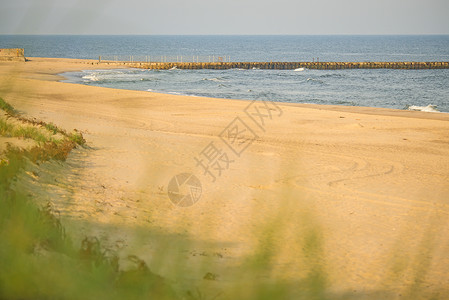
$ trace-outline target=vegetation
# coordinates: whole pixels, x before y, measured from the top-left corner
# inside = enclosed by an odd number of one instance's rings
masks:
[[[0,109],[11,115],[16,115],[17,113],[12,106],[1,98],[0,99]]]
[[[97,238],[85,238],[79,248],[74,245],[49,203],[43,207],[38,207],[31,196],[24,191],[16,190],[14,184],[18,175],[33,164],[42,163],[52,160],[64,161],[72,149],[79,145],[85,145],[85,140],[80,132],[67,133],[53,124],[19,117],[14,108],[0,98],[0,106],[14,121],[19,121],[24,125],[18,125],[0,118],[0,135],[18,137],[35,140],[39,144],[29,149],[22,149],[9,145],[3,154],[0,164],[0,299],[99,299],[148,298],[152,296],[158,299],[172,299],[176,297],[163,278],[152,273],[144,262],[136,257],[129,257],[136,265],[135,271],[119,272],[118,257],[114,252],[103,250]],[[44,133],[49,130],[52,134],[61,134],[62,138],[58,139]]]
[[[31,139],[38,142],[57,142],[61,140],[54,136],[58,134],[67,139],[79,145],[84,145],[86,142],[81,133],[75,130],[71,134],[52,123],[48,123],[34,119],[27,118],[21,115],[8,103],[1,98],[0,99],[0,107],[7,115],[7,119],[0,119],[0,135],[8,137],[21,137]],[[21,123],[20,125],[16,125],[8,121],[8,117]]]

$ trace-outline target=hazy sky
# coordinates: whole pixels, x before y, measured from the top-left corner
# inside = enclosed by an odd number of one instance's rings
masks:
[[[449,34],[449,0],[287,0],[154,0],[146,1],[128,0],[124,1],[104,0],[0,0],[0,34]]]

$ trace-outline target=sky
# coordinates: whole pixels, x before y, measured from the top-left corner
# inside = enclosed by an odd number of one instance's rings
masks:
[[[273,0],[152,0],[148,1],[128,0],[124,1],[106,0],[0,0],[0,34],[114,34],[171,35],[274,35],[279,34],[286,35],[381,34],[449,34],[449,0]]]

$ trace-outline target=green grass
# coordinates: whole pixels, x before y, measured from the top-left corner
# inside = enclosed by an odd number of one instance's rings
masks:
[[[31,139],[38,142],[47,142],[51,139],[46,135],[38,128],[31,126],[17,126],[13,131],[12,136],[15,137],[21,137]]]
[[[23,123],[23,125],[17,125],[13,124],[6,119],[0,119],[0,135],[7,137],[14,137],[31,139],[39,143],[45,143],[52,142],[59,143],[64,140],[68,140],[78,145],[84,146],[86,142],[81,132],[75,130],[71,133],[68,133],[54,124],[27,118],[20,115],[17,112],[12,106],[1,98],[0,99],[0,108],[6,112],[8,116],[14,118],[14,119]],[[58,134],[62,135],[64,139],[59,139],[52,136]]]
[[[70,141],[71,141],[79,145],[85,145],[86,141],[83,137],[83,135],[78,131],[74,131],[74,132],[67,135]]]
[[[19,125],[15,125],[11,123],[4,119],[0,119],[0,135],[7,137],[16,137],[20,138],[31,139],[39,143],[52,141],[52,139],[45,131],[40,128],[32,126],[23,125],[23,126]]]
[[[4,136],[29,138],[39,142],[48,142],[53,141],[58,142],[58,140],[49,135],[54,135],[59,134],[81,146],[86,144],[86,142],[81,132],[75,130],[71,133],[69,133],[65,130],[59,127],[52,122],[48,123],[34,119],[27,118],[21,115],[8,103],[1,98],[0,99],[0,109],[4,110],[8,115],[18,121],[32,126],[16,126],[10,123],[6,120],[0,119],[0,134]],[[48,136],[43,133],[48,131]]]
[[[53,133],[53,134],[57,134],[60,130],[59,129],[55,124],[51,123],[47,123],[46,125],[45,123],[45,128],[49,131]]]
[[[0,117],[0,135],[3,136],[9,137],[13,136],[13,133],[14,125],[8,122],[6,121],[8,120],[2,119]]]
[[[5,120],[0,120],[0,135],[5,136],[17,136],[35,140],[40,144],[30,149],[22,149],[8,145],[0,164],[0,299],[175,299],[176,296],[164,279],[152,273],[144,262],[135,257],[136,270],[119,273],[118,257],[115,253],[104,249],[96,238],[85,238],[79,248],[74,245],[49,203],[43,207],[39,207],[25,191],[15,189],[14,184],[20,174],[37,163],[44,163],[50,160],[65,160],[73,148],[86,142],[80,133],[76,131],[70,134],[58,129],[54,124],[44,124],[46,130],[65,134],[62,140],[50,140],[41,132],[42,122],[30,121],[34,126],[15,126]],[[14,109],[1,99],[0,104],[2,109],[12,110]]]
[[[4,110],[6,112],[11,115],[15,115],[17,113],[15,109],[8,103],[1,98],[0,99],[0,109]]]

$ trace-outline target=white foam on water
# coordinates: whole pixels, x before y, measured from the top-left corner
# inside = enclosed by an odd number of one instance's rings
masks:
[[[88,75],[82,76],[82,79],[85,79],[91,81],[99,81],[100,79],[93,73]]]
[[[204,78],[201,80],[206,81],[214,81],[219,82],[223,81],[223,79],[218,77],[219,78]]]
[[[324,83],[322,80],[313,78],[307,78],[307,80],[305,81],[309,82]]]
[[[96,82],[104,80],[114,80],[132,78],[133,74],[137,73],[136,72],[132,70],[97,70],[93,71],[83,71],[83,73],[88,73],[80,78],[90,81],[95,82]]]
[[[432,112],[441,112],[436,109],[438,107],[435,105],[430,105],[430,104],[426,106],[418,106],[412,105],[407,108],[407,110],[415,111]]]

